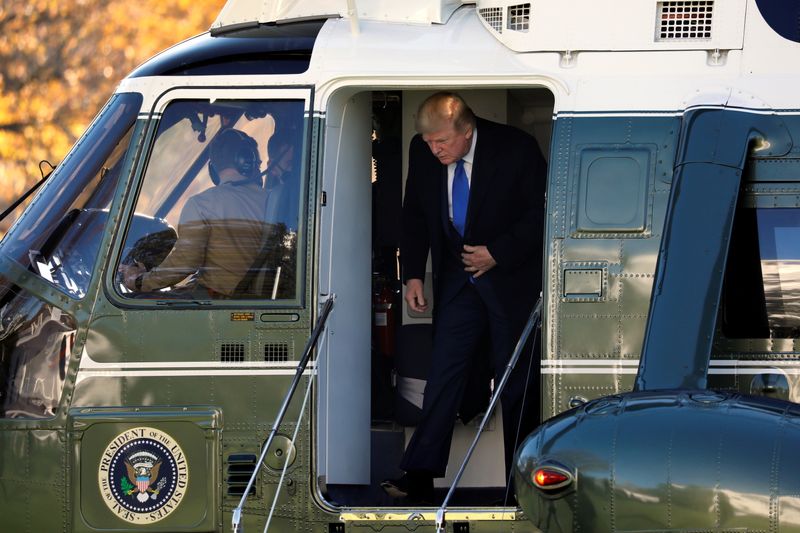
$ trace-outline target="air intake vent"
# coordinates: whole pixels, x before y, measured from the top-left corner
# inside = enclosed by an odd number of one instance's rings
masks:
[[[284,362],[289,360],[289,349],[288,344],[284,342],[285,343],[267,343],[264,347],[264,360],[267,362]]]
[[[714,0],[702,0],[690,1],[669,1],[657,2],[656,41],[687,41],[708,40],[712,39],[712,21]]]
[[[490,7],[488,8],[483,8],[479,10],[479,14],[492,29],[498,33],[502,33],[503,28],[502,13],[502,7]]]
[[[526,3],[508,7],[507,25],[507,29],[511,31],[526,32],[529,30],[530,24],[530,17],[531,3]]]
[[[228,458],[226,475],[227,495],[241,497],[245,490],[255,468],[257,458],[255,454],[231,454]],[[249,495],[254,495],[255,491],[256,483],[250,489]]]
[[[220,346],[220,360],[223,362],[243,362],[245,359],[245,349],[244,344],[238,343],[222,343]]]

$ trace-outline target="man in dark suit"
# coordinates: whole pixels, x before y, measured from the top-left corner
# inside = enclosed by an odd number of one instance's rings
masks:
[[[444,477],[457,410],[464,395],[483,392],[464,390],[473,357],[490,357],[497,384],[541,289],[542,238],[544,217],[545,163],[534,138],[515,128],[477,118],[457,93],[438,92],[421,103],[415,126],[419,134],[411,141],[409,169],[403,209],[403,230],[401,250],[406,302],[411,309],[419,312],[428,309],[422,288],[429,250],[432,258],[435,308],[432,359],[424,396],[422,417],[399,465],[407,473],[398,480],[386,480],[382,485],[389,495],[430,502],[433,495],[433,477]],[[536,408],[525,410],[523,404],[538,406],[538,390],[526,391],[529,358],[522,357],[502,394],[506,468],[510,468],[516,444],[538,424]],[[482,338],[489,334],[492,354],[475,353]]]

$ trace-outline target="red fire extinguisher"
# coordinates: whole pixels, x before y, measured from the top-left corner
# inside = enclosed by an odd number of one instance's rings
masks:
[[[373,343],[378,352],[387,357],[394,357],[395,347],[396,310],[394,304],[394,293],[389,284],[384,281],[378,283],[373,295]]]

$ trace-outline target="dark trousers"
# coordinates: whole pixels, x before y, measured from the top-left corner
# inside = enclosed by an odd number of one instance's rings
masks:
[[[481,394],[487,391],[465,391],[470,366],[474,357],[490,357],[495,376],[495,385],[499,383],[528,316],[508,317],[488,287],[482,286],[480,278],[475,284],[466,283],[455,296],[440,306],[436,313],[431,365],[425,390],[422,415],[399,466],[407,472],[424,472],[436,477],[444,477],[446,469],[457,411],[465,394]],[[500,398],[502,402],[506,468],[508,476],[516,446],[538,423],[538,392],[534,386],[526,392],[527,378],[533,385],[538,377],[538,353],[531,354],[530,346],[525,348]],[[483,336],[488,333],[490,337],[491,354],[476,353]],[[530,369],[531,359],[537,365]]]

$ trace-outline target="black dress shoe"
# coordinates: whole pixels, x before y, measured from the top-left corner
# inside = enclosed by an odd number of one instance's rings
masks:
[[[382,489],[392,498],[406,498],[408,495],[408,483],[405,475],[400,478],[394,479],[388,479],[381,482]]]
[[[409,471],[401,477],[397,479],[384,480],[380,485],[386,493],[393,498],[406,499],[411,503],[423,503],[432,505],[434,500],[433,479],[431,475],[424,473]]]

